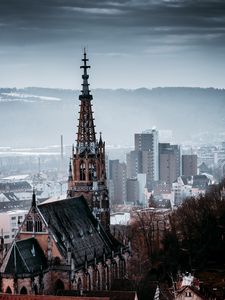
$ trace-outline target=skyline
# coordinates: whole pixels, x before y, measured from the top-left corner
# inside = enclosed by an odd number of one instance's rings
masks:
[[[212,1],[206,0],[199,1],[185,0],[181,1],[175,0],[105,1],[40,0],[19,0],[0,0],[0,31],[1,45],[0,49],[1,81],[1,87],[15,87],[38,86],[80,89],[80,78],[81,74],[78,70],[83,47],[87,47],[88,55],[91,64],[90,77],[91,89],[102,88],[126,88],[130,89],[142,87],[150,88],[160,86],[184,86],[225,88],[224,79],[225,73],[225,3],[221,0]]]

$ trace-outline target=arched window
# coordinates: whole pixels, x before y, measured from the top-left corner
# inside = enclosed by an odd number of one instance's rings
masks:
[[[27,290],[26,287],[23,286],[20,291],[20,294],[27,294]]]
[[[107,265],[105,265],[103,272],[104,276],[103,274],[104,278],[104,284],[103,288],[106,290],[109,290],[109,266]]]
[[[36,295],[38,294],[38,288],[36,284],[34,284],[33,288],[35,296]]]
[[[91,290],[91,281],[90,274],[89,273],[85,273],[84,276],[84,290]]]
[[[113,261],[112,266],[112,279],[116,279],[118,276],[118,269],[116,261]]]
[[[43,228],[42,230],[42,221],[38,220],[36,221],[35,222],[35,232],[42,232]]]
[[[77,285],[77,290],[81,292],[83,291],[83,287],[81,278],[79,277]]]
[[[120,278],[124,278],[124,277],[126,273],[126,264],[124,259],[121,259],[119,262],[119,266]]]
[[[100,274],[98,269],[96,269],[98,268],[94,269],[93,278],[93,289],[96,290],[100,290]]]
[[[93,163],[89,163],[89,180],[93,180],[94,179],[95,171],[95,167]]]
[[[86,174],[85,176],[86,169],[85,168],[85,164],[86,163],[82,162],[80,164],[80,179],[81,181],[86,180]]]
[[[33,220],[29,220],[29,218],[26,223],[26,231],[31,232],[33,232]]]
[[[5,292],[5,293],[10,294],[12,294],[12,291],[10,287],[8,286]]]

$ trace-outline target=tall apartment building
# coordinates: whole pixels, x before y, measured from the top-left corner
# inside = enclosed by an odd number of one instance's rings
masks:
[[[177,145],[172,145],[169,143],[159,143],[159,180],[164,182],[168,184],[172,184],[180,175],[180,147]]]
[[[135,151],[130,151],[129,154],[128,152],[126,157],[127,163],[127,178],[136,178],[138,173],[142,173],[142,151],[137,150],[139,151],[133,150]]]
[[[140,173],[145,173],[149,175],[151,181],[156,181],[159,179],[158,160],[158,132],[155,128],[151,130],[147,130],[142,133],[138,134],[135,134],[135,151],[141,151],[142,153],[142,172]]]
[[[119,160],[109,160],[109,172],[110,192],[110,199],[112,204],[122,204],[126,202],[126,181],[127,175],[126,164],[124,163],[120,163]]]
[[[139,184],[137,178],[128,178],[126,183],[127,193],[127,200],[128,202],[132,202],[135,206],[136,205],[139,203]]]
[[[190,176],[197,175],[197,155],[193,154],[189,155],[182,155],[182,175],[186,176]]]

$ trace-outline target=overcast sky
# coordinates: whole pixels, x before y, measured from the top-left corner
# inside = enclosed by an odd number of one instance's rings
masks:
[[[0,0],[0,87],[8,87],[41,86],[79,89],[81,81],[79,68],[82,48],[87,47],[91,65],[90,76],[91,88],[128,88],[166,86],[192,86],[225,88],[225,0],[121,0],[117,1],[79,0]]]

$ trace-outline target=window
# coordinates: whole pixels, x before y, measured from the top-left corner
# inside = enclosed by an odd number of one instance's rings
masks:
[[[38,220],[39,221],[35,221],[35,232],[42,232],[42,222]]]
[[[31,220],[27,220],[26,227],[26,231],[31,232],[33,231],[33,221]]]
[[[11,217],[11,220],[16,220],[16,219],[15,215],[14,217]]]
[[[83,162],[81,162],[80,167],[80,180],[86,180],[85,171],[86,173],[85,167],[85,163]]]

